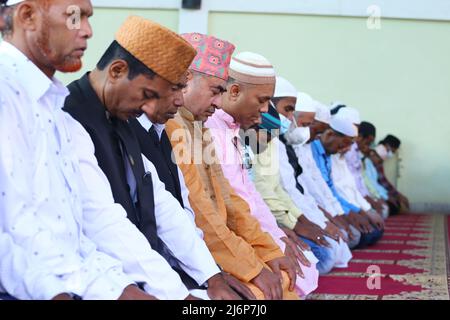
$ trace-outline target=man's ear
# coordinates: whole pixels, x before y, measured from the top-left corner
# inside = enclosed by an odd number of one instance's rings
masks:
[[[20,3],[14,11],[14,26],[19,26],[24,29],[29,31],[33,31],[37,30],[38,26],[38,22],[39,18],[43,20],[42,14],[42,10],[38,6],[39,4],[35,2],[30,2],[26,2]]]
[[[128,76],[129,70],[128,63],[122,59],[118,59],[113,61],[108,68],[108,76],[110,80],[110,81],[114,82],[118,79],[123,78]]]
[[[228,89],[229,93],[229,97],[233,100],[236,100],[240,95],[242,91],[242,88],[240,84],[238,83],[234,83],[230,85]]]
[[[192,71],[191,70],[187,70],[186,75],[187,81],[191,81],[193,79],[194,75]]]
[[[322,135],[323,137],[327,139],[331,138],[331,137],[334,133],[332,129],[328,128],[329,129],[326,129]]]
[[[187,70],[186,74],[185,74],[187,81],[187,85],[182,89],[182,93],[185,94],[187,93],[189,89],[188,87],[191,85],[192,85],[191,82],[194,78],[194,74],[191,70]]]

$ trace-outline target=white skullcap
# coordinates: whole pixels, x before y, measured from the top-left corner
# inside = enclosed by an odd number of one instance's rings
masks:
[[[279,97],[297,97],[297,90],[294,86],[294,85],[284,78],[277,75],[276,80],[274,98]]]
[[[383,144],[380,144],[375,147],[376,154],[377,153],[380,157],[381,159],[385,160],[387,158],[388,152],[386,148]]]
[[[229,68],[229,76],[237,80],[245,83],[256,84],[275,84],[275,71],[271,63],[264,57],[258,54],[250,52],[242,52],[232,57],[231,62]]]
[[[330,124],[331,118],[330,109],[325,105],[317,101],[315,101],[316,103],[316,111],[315,120],[328,124]]]
[[[25,0],[9,0],[8,2],[7,0],[7,5],[10,6],[17,4],[21,2],[27,1]]]
[[[334,102],[332,102],[330,106],[330,110],[340,105],[342,105],[346,106],[346,104],[342,102],[338,101]]]
[[[348,119],[344,117],[334,116],[331,119],[330,123],[330,127],[334,130],[346,136],[351,137],[357,137],[358,135],[358,130],[356,126]]]
[[[359,125],[361,122],[359,111],[353,108],[349,107],[344,107],[340,109],[339,110],[336,115],[339,115],[348,119],[354,124]]]
[[[316,109],[317,101],[314,101],[311,96],[306,93],[302,92],[298,92],[297,96],[297,100],[295,108],[295,111],[306,112],[316,112]]]

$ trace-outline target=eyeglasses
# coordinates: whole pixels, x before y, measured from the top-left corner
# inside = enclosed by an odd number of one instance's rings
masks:
[[[246,148],[244,155],[244,157],[242,165],[242,169],[250,170],[252,167],[252,160],[249,153]]]

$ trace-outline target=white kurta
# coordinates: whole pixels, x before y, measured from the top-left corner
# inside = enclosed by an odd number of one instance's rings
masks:
[[[85,227],[89,228],[89,221],[84,221],[83,198],[84,187],[77,158],[73,151],[75,146],[69,129],[74,120],[60,109],[69,91],[57,80],[48,78],[18,50],[4,41],[0,46],[0,283],[8,293],[20,299],[49,299],[62,292],[73,293],[88,299],[117,299],[125,287],[135,281],[123,272],[121,262],[98,250],[95,243],[84,232]]]
[[[308,188],[302,185],[304,191],[303,195],[296,187],[295,175],[294,170],[289,161],[285,145],[276,138],[272,142],[278,144],[279,148],[280,174],[283,188],[289,195],[295,204],[303,213],[308,219],[318,225],[325,230],[326,224],[329,221],[319,208],[317,203],[314,198],[310,195]],[[351,252],[347,244],[341,239],[337,241],[327,237],[327,240],[332,247],[335,254],[335,267],[344,268],[348,266],[348,262],[351,260],[352,256]]]
[[[308,190],[309,194],[315,199],[318,205],[327,211],[333,216],[339,215],[345,213],[338,201],[334,196],[324,179],[313,157],[310,143],[309,143],[302,146],[298,145],[293,146],[299,162],[303,169],[303,173],[298,178],[299,183]]]
[[[304,188],[304,195],[297,189],[294,170],[289,161],[285,145],[279,139],[274,139],[272,143],[278,145],[279,151],[280,171],[280,175],[283,188],[289,195],[292,200],[295,204],[308,219],[324,229],[328,220],[323,213],[318,207],[317,203],[313,197],[309,193],[307,188]]]
[[[356,184],[355,179],[348,166],[345,156],[341,156],[340,154],[336,154],[331,156],[332,169],[332,178],[338,192],[349,202],[355,205],[365,211],[368,211],[372,209],[370,204],[362,195],[358,189]]]

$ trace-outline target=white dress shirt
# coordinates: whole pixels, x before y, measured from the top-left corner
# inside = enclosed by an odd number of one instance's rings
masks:
[[[157,229],[158,235],[171,251],[172,255],[177,258],[184,271],[200,284],[204,283],[212,276],[221,272],[202,238],[196,232],[195,225],[192,224],[190,219],[173,195],[165,189],[164,183],[160,181],[157,171],[153,164],[143,155],[144,165],[146,171],[152,173],[153,186],[155,197],[155,215],[157,223]]]
[[[84,184],[81,178],[79,162],[73,151],[75,146],[70,130],[70,125],[75,122],[70,116],[61,110],[68,91],[57,79],[49,79],[24,55],[12,45],[2,41],[0,45],[0,282],[3,289],[18,299],[49,299],[62,292],[73,293],[87,299],[117,299],[126,286],[135,281],[124,273],[121,262],[100,251],[94,242],[86,235],[85,228],[89,228],[89,221],[85,221],[85,213],[83,199]]]
[[[303,185],[304,195],[296,187],[295,175],[294,170],[289,161],[285,145],[277,139],[274,142],[278,143],[280,152],[279,158],[280,162],[280,173],[282,186],[290,196],[293,201],[302,211],[305,216],[312,222],[325,229],[326,225],[329,220],[319,208],[316,201],[309,192],[307,187]],[[334,266],[338,268],[346,268],[352,257],[351,251],[346,243],[341,238],[337,241],[328,237],[326,237],[327,242],[331,245],[334,255],[335,262]],[[304,171],[300,176],[305,175]]]
[[[302,145],[294,145],[293,147],[298,158],[299,163],[303,169],[303,173],[298,177],[298,181],[310,194],[316,201],[318,205],[327,211],[333,216],[344,214],[344,211],[338,201],[334,196],[324,179],[313,157],[310,143],[300,146]]]
[[[347,160],[344,155],[336,154],[331,156],[332,170],[332,178],[338,192],[349,202],[355,205],[365,211],[368,211],[372,209],[370,204],[362,195],[358,188],[354,177],[348,166]]]
[[[179,166],[177,166],[178,176],[180,183],[181,194],[185,211],[187,212],[189,217],[199,236],[203,239],[204,235],[202,230],[196,226],[195,219],[195,214],[190,204],[189,197],[189,191],[187,187],[185,182],[184,177]],[[143,127],[148,132],[153,125],[157,133],[160,140],[162,135],[162,134],[165,129],[165,124],[156,124],[152,123],[150,119],[144,114],[137,118],[139,122]]]

